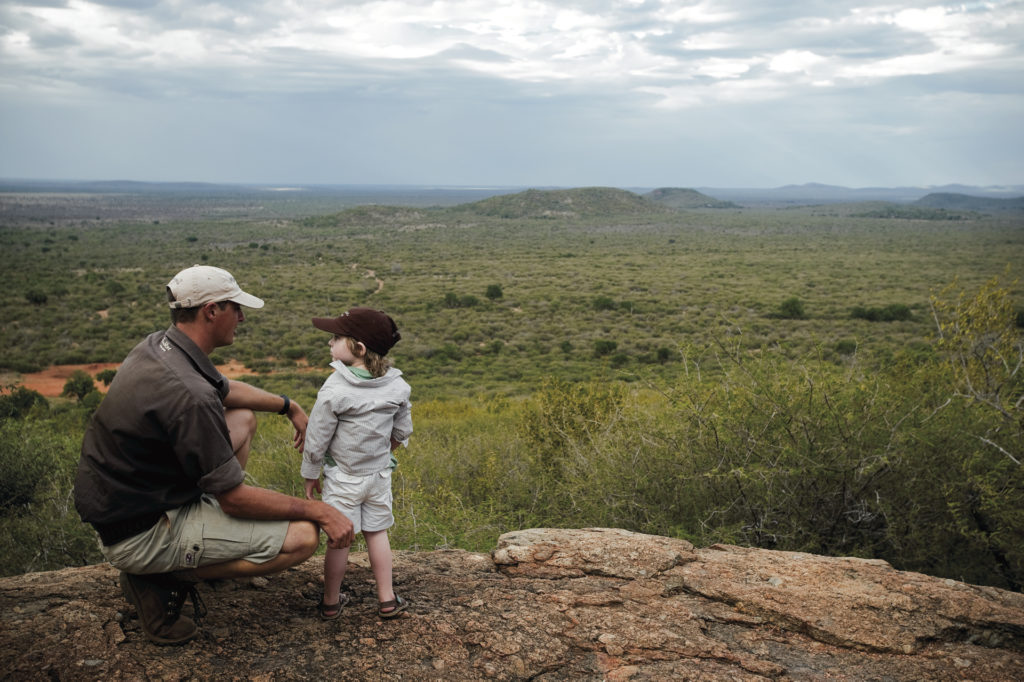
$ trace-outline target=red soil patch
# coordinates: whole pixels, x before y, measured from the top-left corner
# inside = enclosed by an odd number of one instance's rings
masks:
[[[48,398],[59,397],[67,380],[74,371],[83,370],[90,374],[94,379],[99,372],[108,369],[118,369],[121,363],[91,363],[89,364],[61,365],[52,366],[42,372],[10,376],[5,375],[2,381],[3,391],[7,392],[7,385],[20,385],[35,391]],[[232,359],[228,364],[217,366],[218,370],[228,378],[234,378],[255,372],[247,370],[245,366]],[[108,388],[103,382],[96,380],[96,386],[99,391],[105,393]]]

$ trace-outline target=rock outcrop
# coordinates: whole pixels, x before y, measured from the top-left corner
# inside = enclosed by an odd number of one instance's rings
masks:
[[[366,554],[355,554],[345,585],[353,600],[338,620],[323,622],[316,615],[323,560],[318,558],[282,574],[244,584],[233,580],[200,587],[208,609],[201,637],[179,648],[149,645],[118,587],[116,569],[100,565],[0,579],[0,675],[5,679],[243,679],[270,680],[311,679],[513,680],[600,679],[1005,680],[1024,679],[1024,595],[894,570],[886,562],[720,546],[698,549],[683,541],[613,529],[533,529],[505,534],[491,555],[454,550],[395,553],[396,589],[412,603],[408,612],[390,622],[379,619]]]

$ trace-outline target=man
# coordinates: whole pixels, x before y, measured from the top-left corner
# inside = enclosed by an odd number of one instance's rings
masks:
[[[232,344],[237,325],[245,319],[241,306],[260,309],[264,301],[241,290],[229,272],[215,267],[197,265],[179,272],[166,287],[172,323],[167,330],[151,334],[133,349],[123,363],[85,433],[74,489],[75,504],[80,516],[97,530],[105,557],[121,572],[120,581],[127,600],[135,605],[146,637],[158,644],[182,644],[199,633],[193,620],[180,614],[183,602],[198,580],[263,575],[278,572],[304,561],[316,551],[322,528],[331,547],[349,547],[353,538],[353,525],[344,515],[322,501],[302,499],[244,484],[244,469],[256,427],[255,410],[285,414],[295,427],[294,447],[303,449],[307,416],[295,401],[222,376],[207,356],[216,348]]]

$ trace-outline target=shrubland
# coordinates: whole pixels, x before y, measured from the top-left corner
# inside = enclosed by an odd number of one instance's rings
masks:
[[[1024,267],[1024,228],[1019,219],[970,216],[958,221],[837,214],[813,210],[675,210],[646,206],[611,189],[572,193],[529,193],[444,209],[372,206],[297,220],[242,220],[2,226],[2,281],[12,294],[0,314],[6,383],[52,363],[119,361],[143,335],[168,325],[162,287],[177,270],[197,262],[223,266],[268,305],[247,315],[233,346],[216,350],[217,361],[239,360],[254,372],[247,380],[311,406],[329,360],[326,335],[310,326],[310,317],[338,314],[352,305],[370,305],[392,313],[403,333],[393,357],[413,386],[415,433],[396,470],[394,547],[490,549],[499,533],[530,526],[612,526],[688,539],[700,545],[722,542],[789,550],[883,558],[902,568],[1020,590],[1024,577],[1024,428],[1019,278]],[[91,535],[69,507],[68,485],[92,399],[37,401],[18,389],[4,396],[0,483],[21,482],[0,518],[5,573],[99,560]],[[299,455],[288,447],[288,423],[275,415],[262,415],[248,475],[257,484],[300,495]]]

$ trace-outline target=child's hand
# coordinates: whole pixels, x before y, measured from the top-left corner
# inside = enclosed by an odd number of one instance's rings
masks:
[[[305,491],[306,499],[313,500],[318,498],[313,496],[313,491],[315,490],[318,497],[322,495],[322,491],[319,478],[315,479],[305,479]]]

